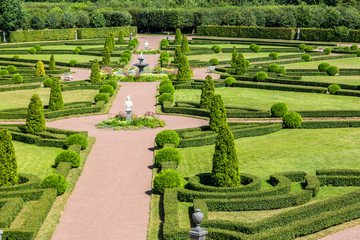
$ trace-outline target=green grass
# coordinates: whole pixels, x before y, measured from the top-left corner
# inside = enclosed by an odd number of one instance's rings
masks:
[[[196,55],[190,55],[188,56],[188,60],[193,60],[208,61],[212,58],[216,58],[220,61],[227,60],[231,60],[232,54],[230,53],[216,53],[212,54]],[[269,53],[265,53],[259,52],[261,53],[243,53],[245,59],[249,59],[263,57],[268,57],[269,55]],[[293,54],[294,53],[280,53],[277,55],[281,56]],[[269,57],[268,61],[269,61],[273,60]]]
[[[287,104],[290,111],[334,110],[360,110],[359,98],[357,97],[330,95],[314,93],[308,93],[284,91],[276,91],[247,88],[216,88],[215,90],[216,94],[221,94],[223,100],[225,105],[257,109],[265,111],[269,110],[274,103],[279,102],[283,102]],[[174,101],[186,101],[199,102],[200,100],[201,90],[176,90],[174,96]]]
[[[74,54],[55,54],[55,61],[68,63],[71,60],[77,60],[79,64],[80,63],[86,63],[90,61],[88,60],[93,60],[97,58],[98,60],[102,60],[100,56],[78,55]],[[25,59],[42,60],[50,60],[51,54],[42,54],[38,55],[19,55],[20,57],[19,61],[21,61],[21,59]]]
[[[96,45],[81,45],[81,43],[78,44],[80,45],[53,45],[41,46],[41,43],[38,44],[42,47],[42,50],[73,50],[78,46],[82,46],[84,50],[90,48],[97,48],[105,46],[103,45],[98,44]],[[2,48],[2,50],[28,50],[32,47],[19,47],[17,48]],[[36,45],[38,45],[34,43],[34,47]]]
[[[301,80],[302,81],[322,82],[331,83],[343,84],[360,85],[360,77],[358,76],[343,76],[339,75],[341,76],[303,76]]]
[[[0,110],[10,109],[17,108],[25,108],[28,106],[31,96],[35,93],[39,95],[42,101],[43,105],[47,105],[49,101],[50,88],[41,88],[37,89],[27,90],[9,91],[5,92],[0,92]],[[65,103],[84,101],[89,101],[94,102],[94,97],[98,90],[76,90],[74,91],[66,91],[62,93],[64,102]]]
[[[331,65],[338,66],[336,67],[343,68],[359,68],[360,60],[360,58],[357,58],[355,57],[353,58],[338,59],[328,60],[319,61],[313,62],[315,61],[306,62],[302,62],[290,64],[286,64],[286,68],[289,69],[317,69],[317,67],[320,63],[325,62],[329,63]]]
[[[206,48],[204,47],[211,49],[212,46],[216,45],[221,47],[222,48],[233,48],[231,47],[236,46],[236,48],[249,48],[250,46],[250,44],[235,44],[227,43],[229,44],[222,43],[224,44],[208,44],[204,45],[198,44],[189,44],[190,47],[199,47]],[[274,46],[267,45],[263,45],[263,46],[260,44],[256,44],[258,45],[265,49],[266,48],[289,48],[285,46],[278,46],[272,45]]]

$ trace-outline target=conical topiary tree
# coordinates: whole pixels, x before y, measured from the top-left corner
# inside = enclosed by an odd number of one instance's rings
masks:
[[[26,132],[31,133],[36,133],[41,132],[46,130],[45,120],[43,106],[42,102],[38,94],[34,94],[31,98],[28,107],[26,122],[25,128]]]
[[[50,58],[49,65],[49,70],[55,70],[56,67],[55,62],[55,58],[53,54],[52,54]]]
[[[111,62],[110,61],[111,56],[109,47],[105,46],[103,52],[102,64],[105,65],[110,65]]]
[[[91,72],[90,81],[92,84],[96,84],[101,82],[100,69],[99,64],[97,59],[96,58],[93,64],[92,63],[92,68]]]
[[[236,63],[237,53],[236,46],[233,46],[232,52],[231,67],[234,68],[236,67]]]
[[[221,95],[217,94],[213,97],[211,104],[210,111],[210,119],[209,124],[212,130],[216,132],[218,132],[220,126],[226,124],[227,122],[226,112],[225,108]]]
[[[239,52],[236,59],[235,72],[238,75],[244,75],[246,72],[246,64],[243,54],[240,52]]]
[[[191,72],[187,57],[184,55],[182,55],[179,62],[178,67],[177,80],[185,82],[185,81],[189,81],[191,77]]]
[[[44,77],[45,77],[45,70],[43,62],[40,59],[36,64],[36,76],[41,77],[39,76]]]
[[[122,30],[120,30],[119,33],[118,39],[118,43],[124,43],[125,42],[124,38],[124,34]]]
[[[213,101],[214,93],[214,83],[212,77],[209,75],[208,74],[202,88],[202,90],[200,104],[200,108],[206,109],[210,110],[212,99]]]
[[[14,185],[14,184],[18,183],[17,163],[16,159],[15,150],[12,141],[12,137],[10,133],[7,129],[0,129],[0,186]]]
[[[175,34],[175,41],[174,39],[175,44],[181,44],[182,39],[181,38],[181,34],[182,36],[181,31],[179,28],[177,28]]]
[[[181,48],[180,46],[176,46],[174,56],[174,62],[179,63],[180,61],[180,59],[182,55]]]
[[[115,37],[113,33],[110,33],[111,46],[111,50],[110,48],[111,51],[112,53],[115,47]]]
[[[51,109],[53,111],[63,109],[64,105],[62,95],[61,88],[59,80],[55,78],[56,79],[53,79],[50,93],[49,104],[49,109]]]
[[[219,130],[215,146],[215,151],[213,156],[212,177],[212,182],[215,186],[224,187],[233,187],[238,186],[241,184],[239,168],[239,164],[237,156],[233,134],[231,132],[227,124],[224,124],[219,127]]]
[[[188,40],[186,36],[184,34],[183,36],[181,46],[181,51],[182,53],[186,53],[190,52],[189,46],[188,44]]]

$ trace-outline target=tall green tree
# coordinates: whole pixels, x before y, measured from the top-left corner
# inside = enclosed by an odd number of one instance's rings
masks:
[[[111,44],[111,50],[110,48],[111,53],[112,53],[115,47],[115,37],[113,33],[110,33],[109,36]]]
[[[174,56],[174,62],[179,63],[180,60],[182,55],[181,48],[180,46],[176,46]]]
[[[99,64],[97,59],[95,59],[94,63],[92,65],[91,75],[90,78],[90,82],[93,84],[101,83],[100,68]]]
[[[178,67],[177,80],[185,82],[190,80],[191,76],[191,72],[187,57],[185,56],[187,55],[182,55],[179,62]]]
[[[124,43],[125,42],[124,38],[124,34],[122,30],[120,30],[119,33],[118,39],[118,43]]]
[[[207,75],[204,83],[202,89],[200,104],[200,108],[206,109],[210,110],[212,101],[214,97],[215,90],[214,89],[214,83],[212,77],[209,75]]]
[[[212,130],[216,132],[219,132],[219,129],[221,125],[227,124],[227,119],[225,107],[222,99],[221,95],[217,94],[215,94],[212,100],[210,110],[210,118],[209,125]]]
[[[55,58],[53,54],[52,54],[50,58],[49,65],[49,70],[55,70],[56,69]]]
[[[233,134],[231,132],[227,124],[222,124],[219,128],[217,139],[215,145],[215,151],[213,156],[212,177],[212,182],[215,186],[224,187],[233,187],[238,186],[241,184],[239,168],[239,164],[237,156]]]
[[[41,77],[39,76],[44,77],[45,77],[45,70],[43,62],[40,59],[36,64],[36,76]]]
[[[12,137],[10,133],[7,129],[0,129],[0,186],[14,185],[14,184],[18,183],[17,161],[16,160],[15,150],[12,141]]]
[[[109,48],[106,46],[105,45],[103,52],[102,64],[105,65],[110,65],[111,61],[110,60],[111,56]]]
[[[52,82],[49,101],[49,108],[53,111],[63,109],[64,105],[63,100],[60,83],[58,79],[56,78],[54,78]]]
[[[233,46],[232,52],[231,67],[234,68],[235,68],[236,64],[236,60],[237,56],[238,52],[237,54],[236,46]]]
[[[45,120],[43,106],[42,102],[38,94],[34,94],[31,98],[28,107],[26,122],[25,128],[26,132],[31,133],[36,133],[41,132],[46,130]]]
[[[184,34],[182,38],[181,51],[183,53],[189,53],[190,51],[187,37],[186,37]]]
[[[246,64],[243,54],[240,52],[239,52],[236,59],[235,72],[238,75],[244,75],[246,72]]]
[[[0,30],[7,32],[11,31],[15,31],[21,28],[24,26],[25,20],[24,16],[25,16],[24,12],[22,8],[22,1],[20,0],[1,0],[0,3]]]
[[[181,30],[178,28],[177,27],[175,34],[175,41],[174,39],[175,44],[181,44],[182,38],[181,40],[182,33],[181,35]]]

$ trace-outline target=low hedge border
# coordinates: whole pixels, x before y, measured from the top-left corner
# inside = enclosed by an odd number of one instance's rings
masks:
[[[316,170],[316,175],[321,176],[319,175],[336,176],[353,176],[360,177],[360,170],[356,169],[322,169],[320,170]]]
[[[10,186],[4,186],[0,188],[0,194],[2,193],[14,191],[20,191],[24,190],[35,189],[40,185],[41,181],[42,180],[38,177],[34,175],[28,174],[19,173],[18,175],[19,179],[18,184]]]
[[[24,202],[22,198],[11,198],[13,199],[5,200],[1,200],[7,202],[1,207],[0,216],[0,228],[10,228],[11,223],[13,222],[19,213],[22,209],[24,204]]]
[[[313,129],[332,128],[343,128],[360,127],[360,121],[306,121],[301,124],[300,128],[305,129]]]
[[[65,177],[66,178],[68,174],[72,167],[72,163],[70,162],[60,162],[56,168],[55,170],[55,174],[59,174]]]
[[[11,191],[5,192],[1,192],[0,195],[0,201],[1,199],[16,198],[21,198],[26,202],[40,199],[40,198],[44,191],[43,189],[26,189],[28,190]]]
[[[309,175],[308,174],[305,178],[305,182],[306,186],[305,189],[308,190],[312,191],[313,194],[311,195],[314,197],[317,195],[320,189],[320,185],[321,185],[319,180],[317,176]]]
[[[356,176],[341,176],[323,175],[319,175],[318,178],[322,186],[323,185],[331,185],[336,187],[341,186],[360,186],[360,177]]]
[[[2,87],[0,88],[0,92],[11,91],[22,90],[26,90],[39,88],[43,85],[22,85],[22,86],[6,87]]]

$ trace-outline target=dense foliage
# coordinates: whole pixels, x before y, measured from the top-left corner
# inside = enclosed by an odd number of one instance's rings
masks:
[[[213,131],[218,132],[221,126],[227,123],[226,111],[225,108],[221,95],[217,94],[215,94],[212,100],[210,108],[210,119],[209,124],[211,128]]]
[[[45,119],[43,105],[41,100],[38,94],[34,94],[31,98],[28,106],[26,122],[25,128],[27,133],[36,133],[41,132],[46,130]]]
[[[179,135],[173,130],[163,130],[156,135],[155,139],[156,145],[160,148],[164,147],[165,146],[163,145],[167,143],[174,144],[175,147],[179,144],[180,140]]]
[[[0,186],[13,185],[17,183],[18,182],[17,163],[16,159],[15,150],[12,141],[12,137],[9,131],[5,129],[0,129],[0,173],[1,171],[0,178]]]
[[[65,146],[69,147],[71,145],[80,145],[82,150],[86,149],[88,145],[88,142],[86,137],[82,135],[78,134],[74,134],[67,137],[67,139],[65,141]]]
[[[40,188],[55,188],[57,191],[57,195],[59,195],[63,194],[66,190],[68,185],[67,181],[64,176],[63,176],[59,174],[52,174],[43,179],[40,185]]]
[[[299,113],[295,112],[289,112],[285,114],[282,119],[283,121],[283,125],[287,128],[299,128],[301,125],[302,121],[302,117]]]
[[[277,117],[282,117],[288,112],[288,108],[286,104],[281,102],[280,102],[273,104],[273,105],[270,110],[272,116]]]
[[[74,151],[70,150],[66,150],[58,154],[55,159],[55,166],[56,166],[61,162],[71,162],[71,166],[74,168],[79,167],[81,160],[79,154],[78,154]]]
[[[170,169],[166,170],[164,170],[155,176],[153,184],[155,192],[162,194],[163,194],[165,189],[170,188],[177,188],[181,186],[182,178],[180,174],[177,171]]]
[[[50,110],[54,111],[62,109],[63,109],[64,105],[61,88],[60,84],[59,79],[55,78],[52,81],[51,92],[50,90],[49,107]]]
[[[154,166],[156,167],[160,167],[161,165],[161,163],[166,162],[172,161],[176,163],[176,167],[177,166],[180,164],[181,160],[181,156],[180,152],[176,148],[170,147],[165,147],[161,149],[155,154],[154,162]]]
[[[207,109],[209,110],[211,106],[212,101],[214,96],[215,91],[214,87],[214,83],[212,77],[209,75],[207,75],[202,87],[201,97],[200,104],[200,108]]]

